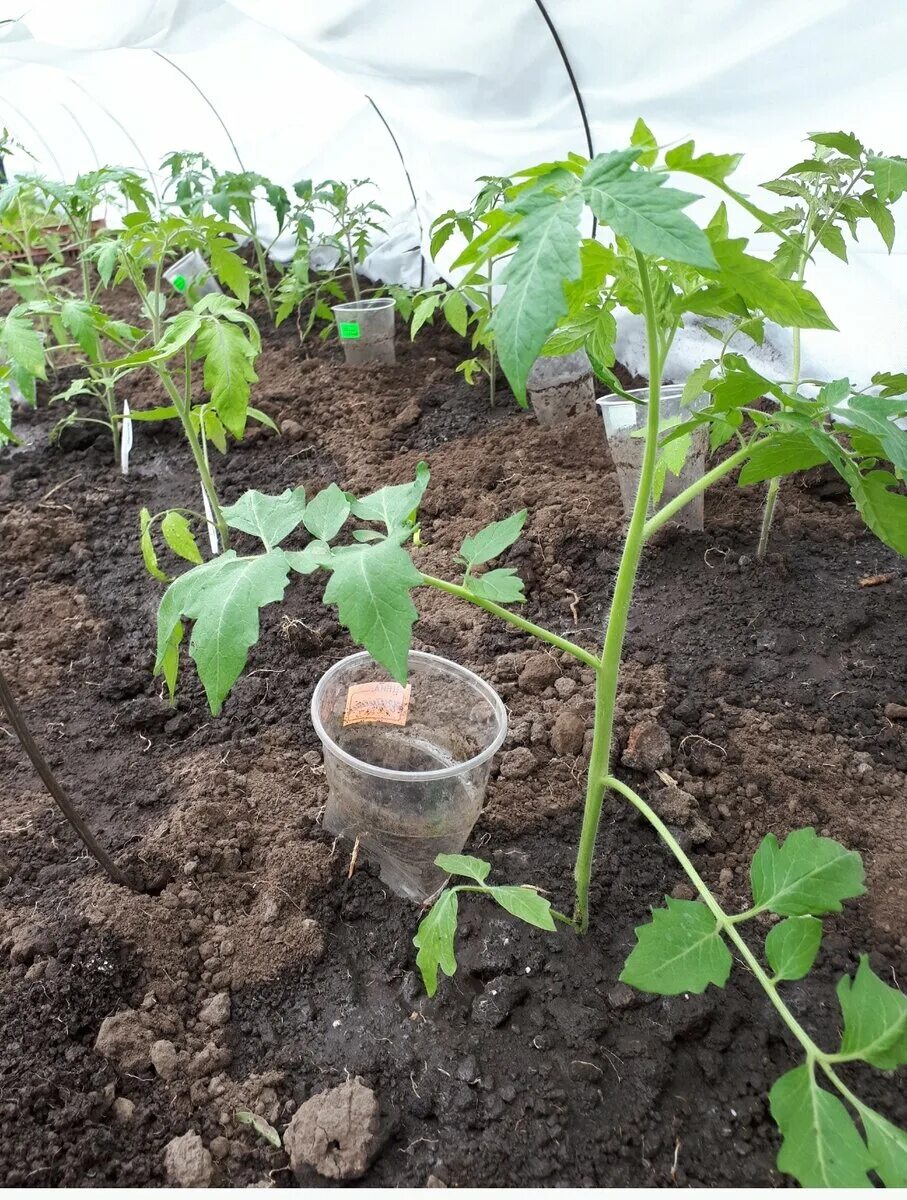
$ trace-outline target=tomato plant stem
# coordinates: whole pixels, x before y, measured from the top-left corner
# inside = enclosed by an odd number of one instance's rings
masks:
[[[537,625],[498,605],[474,594],[465,587],[423,574],[422,583],[467,601],[502,619],[529,634],[571,655],[597,672],[601,666],[595,655],[574,643],[542,627]]]
[[[634,585],[645,540],[645,529],[658,447],[662,361],[659,347],[658,320],[645,258],[637,250],[636,257],[644,302],[649,358],[649,389],[644,450],[637,491],[614,588],[596,686],[594,726],[582,827],[574,872],[576,895],[574,918],[580,933],[587,932],[589,920],[589,889],[604,792],[604,781],[609,769],[614,712],[624,640]]]

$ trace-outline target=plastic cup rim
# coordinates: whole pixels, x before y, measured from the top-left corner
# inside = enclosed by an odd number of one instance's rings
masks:
[[[208,269],[203,257],[197,250],[191,250],[178,259],[168,268],[162,273],[168,282],[172,282],[172,277],[179,274],[186,274],[185,265],[191,260],[199,258],[204,265],[191,273],[194,276]]]
[[[344,312],[353,312],[357,313],[382,311],[395,305],[394,297],[375,297],[356,301],[352,301],[332,306],[332,311],[336,314]]]
[[[625,405],[631,402],[618,394],[611,394],[596,400],[596,404],[603,409],[610,406]],[[666,396],[674,396],[682,393],[686,385],[680,384],[662,384],[659,395]],[[626,394],[631,397],[643,400],[648,396],[650,389],[647,385],[641,388],[627,389]]]
[[[326,671],[319,681],[313,693],[310,708],[312,723],[323,747],[329,747],[332,754],[353,768],[365,774],[405,782],[430,782],[456,777],[484,764],[497,752],[506,737],[508,726],[507,710],[499,695],[488,683],[475,673],[455,662],[434,654],[411,650],[408,657],[410,662],[414,659],[443,665],[454,673],[468,680],[491,705],[498,722],[498,731],[488,746],[468,760],[446,767],[428,770],[410,771],[375,766],[344,751],[327,732],[319,715],[320,702],[328,682],[332,677],[355,661],[375,660],[365,651],[357,652],[341,659]]]

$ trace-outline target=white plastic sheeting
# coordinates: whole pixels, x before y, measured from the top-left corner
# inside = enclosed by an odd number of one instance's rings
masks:
[[[449,207],[466,204],[480,174],[505,174],[523,165],[588,148],[577,102],[555,40],[536,0],[370,0],[51,0],[15,4],[0,2],[0,119],[31,149],[41,169],[67,178],[106,161],[151,169],[171,149],[201,149],[225,170],[243,164],[289,185],[298,177],[372,177],[393,217],[393,238],[371,259],[371,271],[417,283],[431,219]],[[904,151],[907,77],[903,69],[907,8],[901,0],[687,0],[641,0],[621,5],[585,0],[547,0],[545,7],[573,68],[596,152],[625,145],[636,116],[643,115],[663,143],[694,137],[702,149],[745,152],[737,185],[755,196],[757,184],[801,158],[807,130],[851,128],[868,144],[892,154]],[[863,378],[877,368],[903,369],[907,282],[903,235],[890,259],[874,231],[865,232],[849,268],[824,254],[811,270],[810,282],[843,333],[808,333],[808,355],[832,372]],[[28,166],[20,154],[7,165],[14,172]]]

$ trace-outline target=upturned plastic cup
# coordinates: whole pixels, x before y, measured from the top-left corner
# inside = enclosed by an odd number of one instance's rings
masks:
[[[591,409],[594,401],[594,383],[591,365],[585,350],[580,349],[568,355],[537,358],[531,369],[527,382],[527,391],[537,419],[541,425],[550,427],[561,423],[573,415]]]
[[[438,854],[461,852],[481,812],[492,759],[508,730],[506,708],[497,693],[477,675],[450,661],[425,652],[409,652],[408,705],[403,724],[388,722],[401,714],[375,704],[369,712],[368,689],[350,690],[358,685],[394,684],[387,672],[366,653],[355,653],[336,664],[318,681],[311,703],[313,725],[322,743],[329,794],[323,818],[324,829],[358,843],[359,854],[379,864],[383,881],[398,895],[421,902],[442,887],[447,875],[433,863]]]
[[[173,287],[184,296],[188,304],[193,304],[203,296],[210,294],[222,294],[222,290],[202,255],[197,251],[191,251],[182,257],[164,272],[164,276]]]
[[[380,364],[392,366],[395,362],[394,336],[395,332],[394,316],[395,303],[393,298],[383,297],[360,300],[332,306],[347,365],[362,366]]]
[[[640,478],[644,448],[644,438],[640,435],[645,429],[649,388],[631,389],[627,394],[639,398],[640,403],[634,403],[621,397],[604,398],[597,401],[603,417],[608,445],[617,472],[625,516],[629,517],[632,511]],[[708,443],[705,427],[693,431],[687,456],[679,475],[665,469],[662,491],[655,509],[662,507],[703,476]],[[704,392],[685,405],[681,405],[682,385],[662,385],[660,392],[660,428],[663,433],[709,403],[709,396]],[[675,515],[672,523],[694,531],[701,531],[704,526],[704,499],[702,492]]]

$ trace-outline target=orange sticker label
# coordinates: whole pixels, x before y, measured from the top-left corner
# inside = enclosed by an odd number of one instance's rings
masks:
[[[342,726],[368,722],[381,723],[399,726],[404,726],[407,721],[411,690],[411,684],[403,686],[395,682],[376,682],[351,685],[348,689]]]

